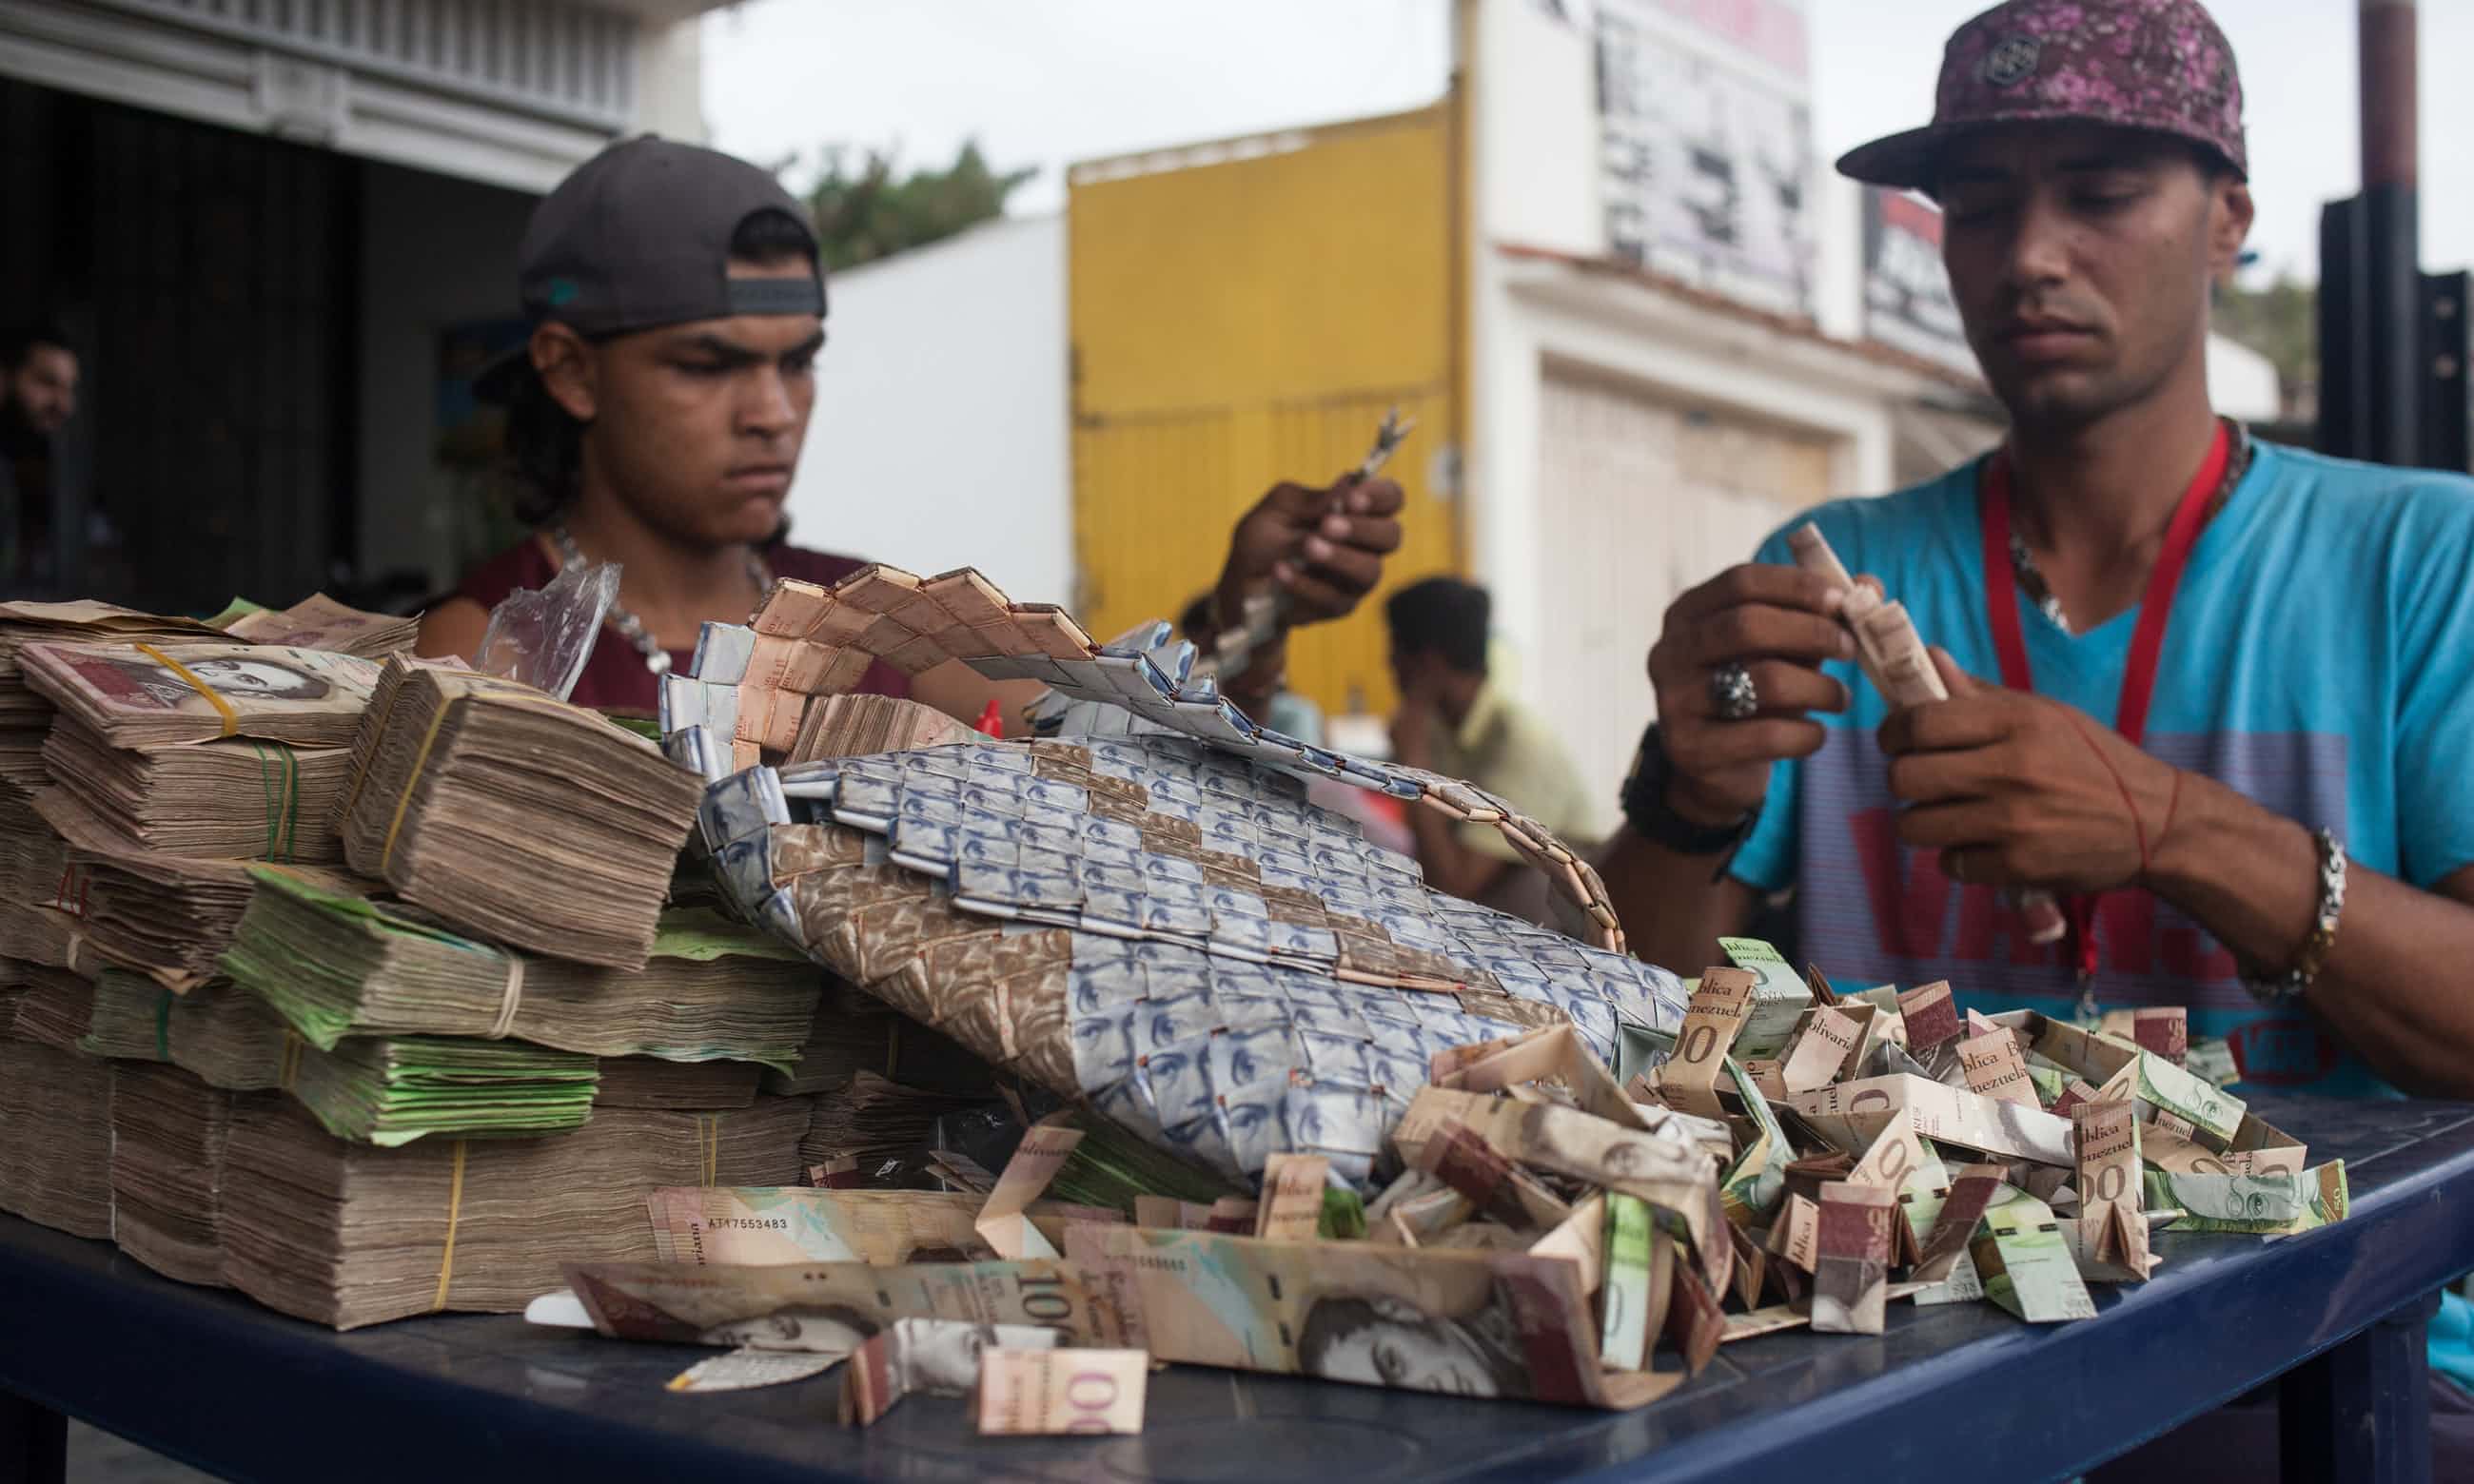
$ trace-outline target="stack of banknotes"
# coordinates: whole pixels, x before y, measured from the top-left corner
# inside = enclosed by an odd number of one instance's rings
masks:
[[[0,1040],[0,1210],[80,1236],[108,1237],[112,1233],[110,1090],[109,1063],[33,1041]]]
[[[803,1101],[759,1097],[749,1108],[714,1113],[601,1109],[572,1133],[534,1138],[425,1138],[394,1150],[337,1140],[297,1106],[280,1100],[236,1102],[223,1158],[221,1218],[225,1281],[272,1307],[341,1329],[444,1309],[514,1310],[560,1283],[560,1265],[587,1253],[597,1260],[650,1259],[655,1251],[641,1201],[620,1195],[676,1184],[785,1184],[796,1179],[796,1145],[809,1113]]]
[[[460,933],[422,909],[374,902],[359,892],[330,890],[296,874],[265,868],[220,966],[232,979],[259,994],[314,1045],[329,1050],[347,1037],[402,1034],[508,1038],[599,1056],[647,1055],[683,1061],[730,1060],[759,1063],[789,1072],[813,1028],[821,977],[794,949],[708,910],[678,910],[661,916],[644,967],[632,970],[515,952]]]
[[[410,662],[390,659],[358,729],[339,827],[350,865],[470,932],[519,949],[613,968],[639,969],[653,950],[659,908],[702,795],[697,780],[667,760],[654,745],[593,713],[512,681]]]
[[[761,1079],[795,1084],[812,1050],[844,1089],[860,1070],[938,1065],[939,1037],[900,1035],[889,1012],[841,993],[841,1017],[818,1011],[825,976],[792,946],[706,907],[664,906],[698,786],[651,746],[596,716],[509,682],[400,656],[413,624],[316,600],[281,614],[235,609],[206,626],[90,606],[0,612],[0,691],[28,720],[29,789],[0,795],[0,1209],[89,1236],[114,1233],[136,1259],[182,1281],[236,1285],[288,1310],[343,1326],[443,1308],[510,1308],[556,1284],[562,1260],[653,1257],[642,1192],[667,1184],[779,1185],[800,1179],[813,1099],[763,1095]],[[977,1101],[995,1098],[983,1067],[969,1062]]]
[[[225,1149],[237,1099],[273,1100],[271,1094],[236,1093],[218,1089],[177,1067],[126,1061],[111,1065],[110,1173],[113,1237],[122,1250],[157,1272],[188,1283],[221,1286],[223,1251],[220,1238]]]

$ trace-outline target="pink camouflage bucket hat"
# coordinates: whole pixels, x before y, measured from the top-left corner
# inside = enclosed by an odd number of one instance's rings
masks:
[[[1941,151],[1954,138],[1988,126],[2022,123],[2088,123],[2151,132],[2187,139],[2215,154],[2246,179],[2242,90],[2231,46],[2198,0],[2009,0],[1962,24],[1946,45],[1931,124],[1859,146],[1837,160],[1837,171],[1856,180],[1893,187],[1930,189]]]

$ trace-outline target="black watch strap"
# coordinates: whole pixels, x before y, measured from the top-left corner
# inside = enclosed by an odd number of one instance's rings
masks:
[[[1687,856],[1719,855],[1718,871],[1723,874],[1735,850],[1750,833],[1758,812],[1748,811],[1734,821],[1718,826],[1702,826],[1676,813],[1666,802],[1666,789],[1671,768],[1655,721],[1647,728],[1622,790],[1621,804],[1625,818],[1635,831],[1655,844]]]

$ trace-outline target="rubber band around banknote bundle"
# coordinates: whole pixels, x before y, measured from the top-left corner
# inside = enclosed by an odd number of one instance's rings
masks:
[[[160,989],[155,1020],[156,1024],[157,1060],[167,1063],[171,1061],[168,1048],[168,1024],[174,996],[170,989]]]
[[[287,1028],[284,1032],[284,1042],[279,1065],[279,1085],[286,1093],[294,1090],[303,1056],[303,1041],[297,1032]]]
[[[717,1183],[720,1149],[722,1113],[700,1114],[696,1114],[698,1152],[703,1186],[712,1189]]]
[[[383,839],[378,868],[382,875],[389,864],[409,805],[436,742],[449,717],[477,698],[473,692],[452,697],[433,714],[420,745]],[[562,712],[589,712],[511,681],[503,682],[526,694],[497,693],[493,700]],[[384,725],[383,714],[378,730],[373,733],[371,753],[376,754]]]
[[[467,1140],[460,1138],[454,1140],[448,1214],[448,1224],[431,1312],[443,1310],[446,1306],[451,1281],[453,1255],[460,1223],[460,1211],[467,1158]]]
[[[350,819],[373,768],[378,746],[397,699],[406,687],[400,683],[387,691],[384,701],[367,733],[367,746],[356,750],[352,778],[346,795],[344,806],[335,817],[339,820]]]
[[[400,830],[431,752],[448,717],[469,698],[456,697],[434,712],[417,751],[402,792],[395,808],[383,840],[378,869],[382,875],[390,862]],[[382,730],[373,739],[372,752],[377,751]]]
[[[64,862],[61,877],[56,889],[53,906],[74,916],[84,917],[86,909],[86,896],[91,877],[79,872],[75,864]],[[70,893],[73,884],[76,891],[76,899],[71,901]]]
[[[238,713],[231,704],[191,670],[156,646],[137,640],[133,646],[198,692],[214,708],[221,718],[221,736],[228,738],[236,735],[238,729]]]
[[[502,996],[497,1014],[490,1029],[484,1033],[483,1039],[493,1041],[505,1039],[511,1032],[521,1002],[526,961],[520,955],[509,952],[507,972],[502,988]]]
[[[260,762],[262,790],[267,813],[267,842],[263,858],[269,861],[289,861],[296,848],[300,799],[298,755],[291,749],[279,744],[265,744],[253,739],[248,742]]]

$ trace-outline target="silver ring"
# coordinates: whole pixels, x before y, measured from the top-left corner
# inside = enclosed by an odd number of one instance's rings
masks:
[[[1735,662],[1719,665],[1711,674],[1710,686],[1715,715],[1720,719],[1734,721],[1748,719],[1758,713],[1759,706],[1755,682],[1745,665]]]

